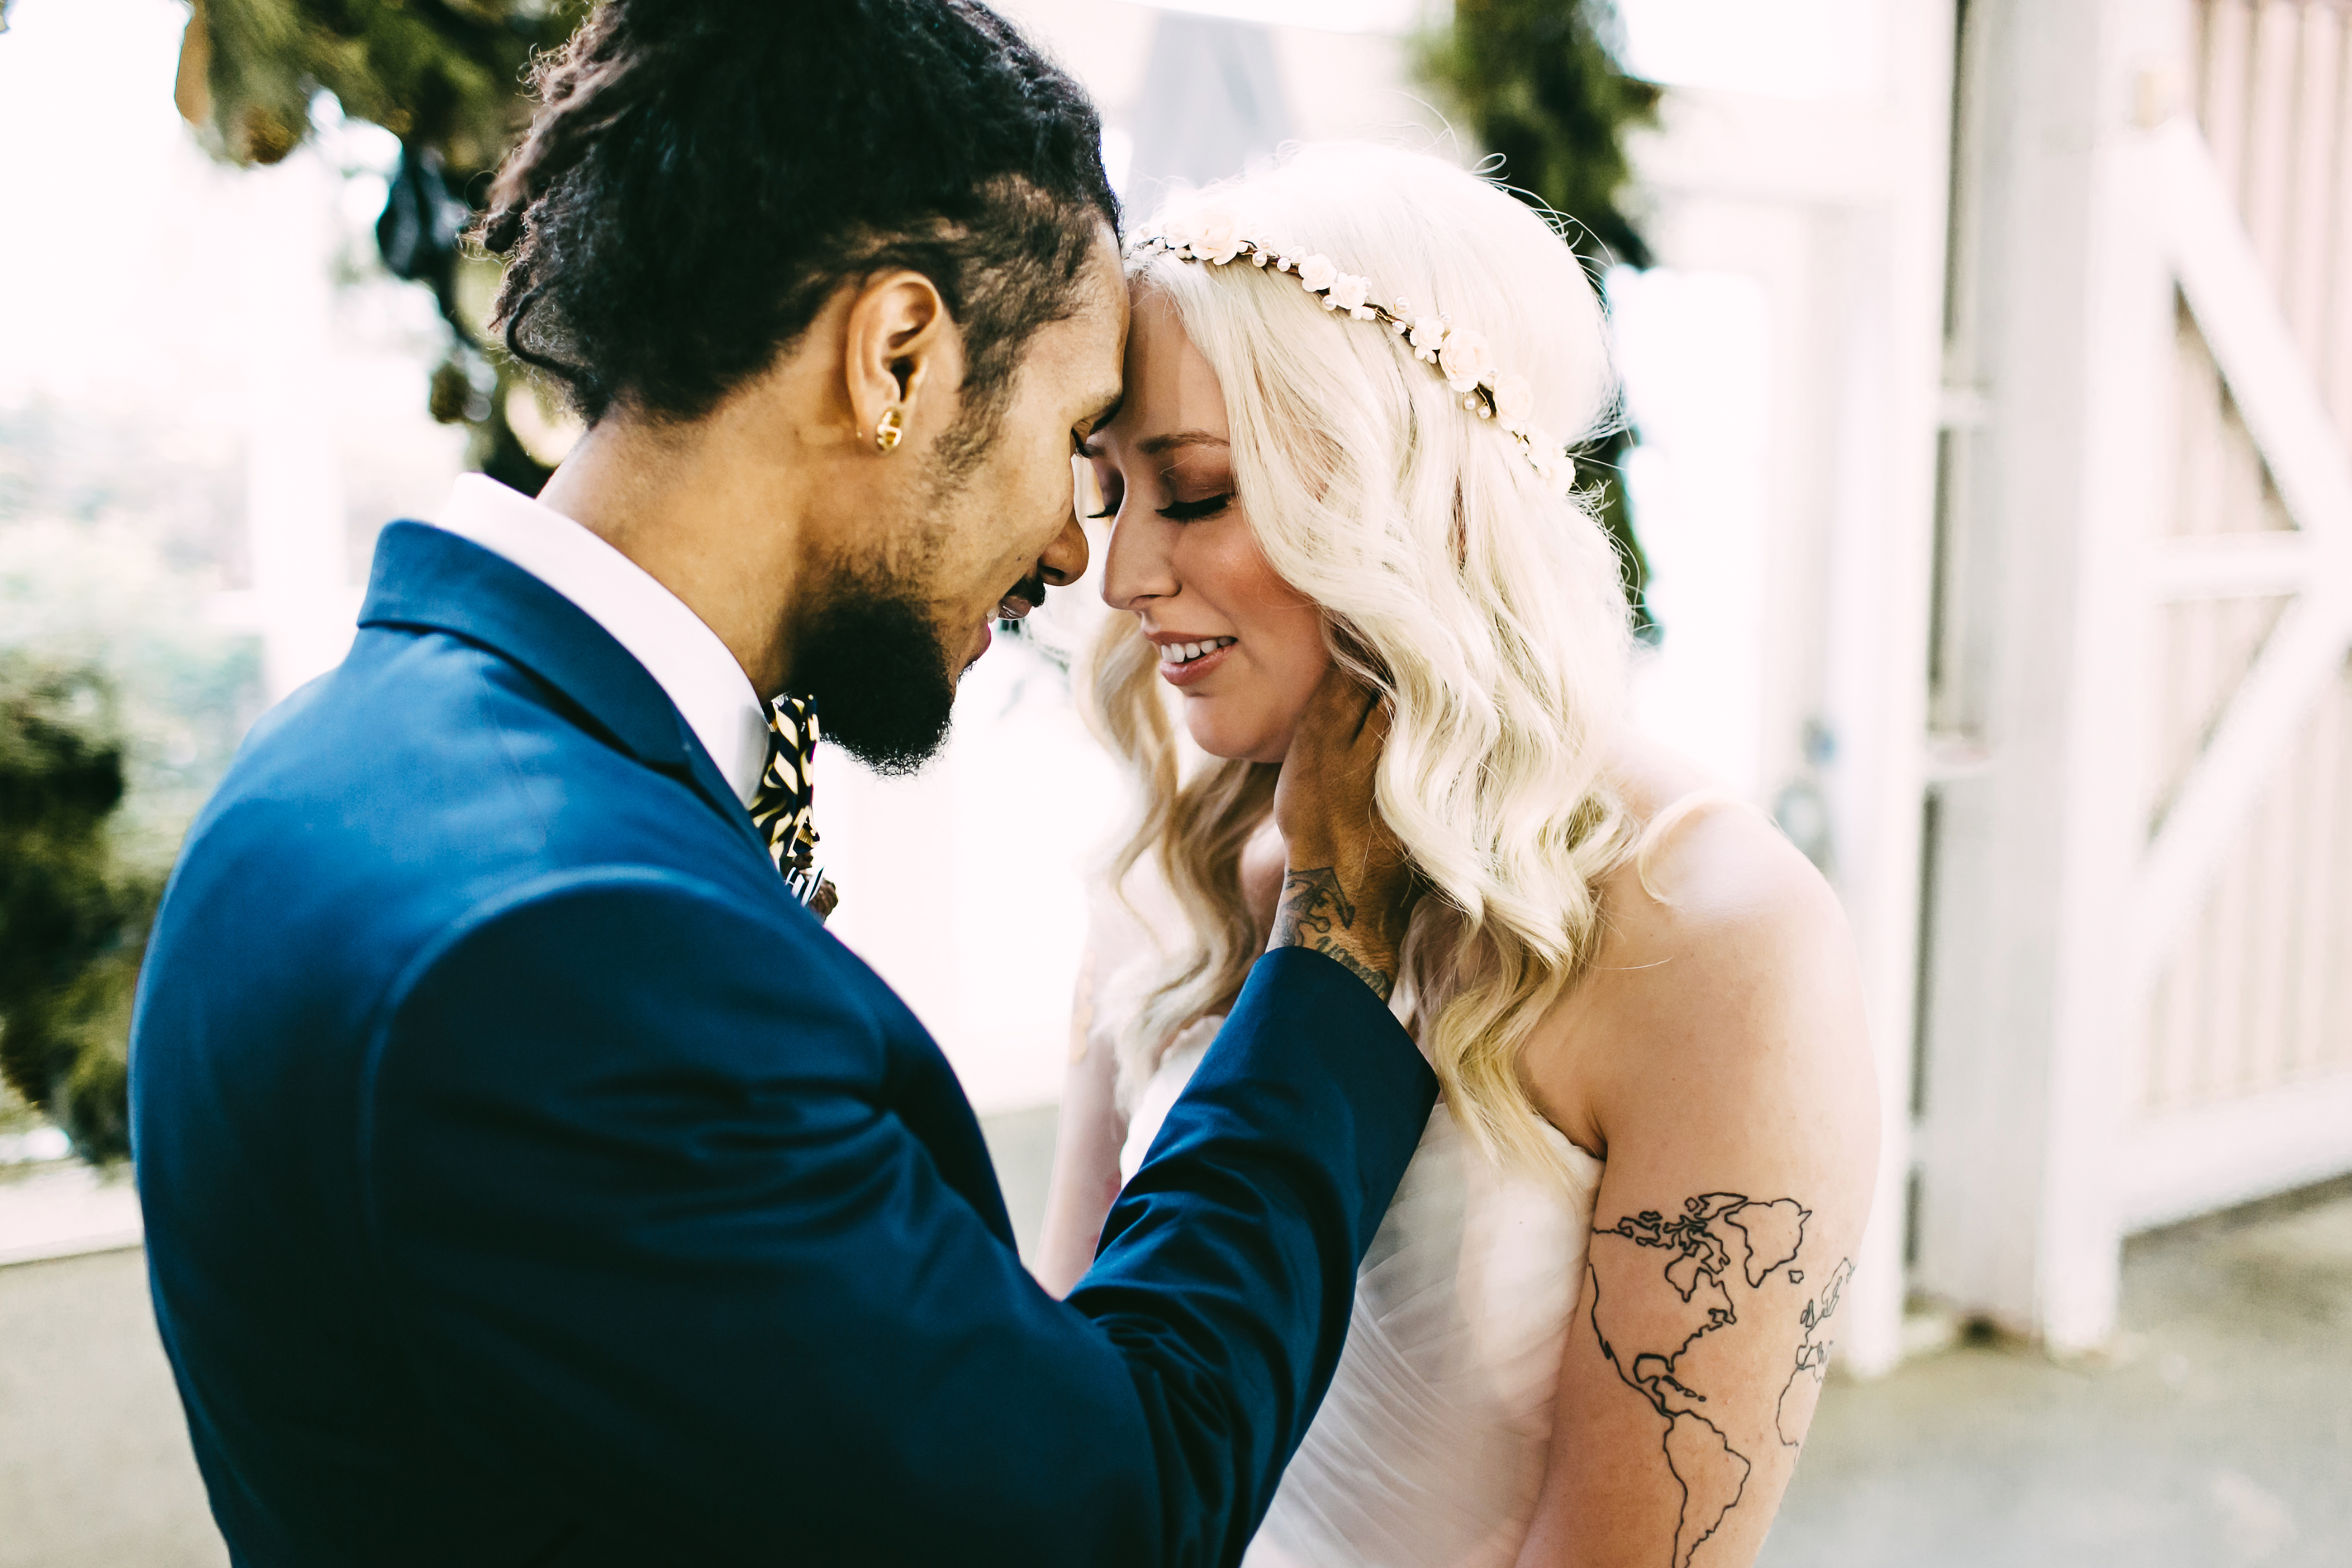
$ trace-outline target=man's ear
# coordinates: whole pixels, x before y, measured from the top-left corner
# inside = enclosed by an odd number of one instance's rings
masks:
[[[919,430],[933,437],[952,421],[952,395],[963,378],[961,334],[935,283],[914,269],[897,268],[877,274],[866,282],[850,303],[844,342],[845,389],[861,437],[870,440],[888,410],[898,409],[899,424],[910,437]]]

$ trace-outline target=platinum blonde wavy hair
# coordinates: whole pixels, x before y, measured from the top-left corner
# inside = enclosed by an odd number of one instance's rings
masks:
[[[1517,1067],[1535,1024],[1590,964],[1601,934],[1597,887],[1633,853],[1636,828],[1603,770],[1623,703],[1630,627],[1616,555],[1588,496],[1549,488],[1505,431],[1480,418],[1389,328],[1328,310],[1293,278],[1240,261],[1222,267],[1137,254],[1128,265],[1131,285],[1164,295],[1224,388],[1235,483],[1258,545],[1280,577],[1322,607],[1333,656],[1390,700],[1392,725],[1376,780],[1376,805],[1426,885],[1408,928],[1394,1007],[1433,1060],[1453,1111],[1491,1157],[1539,1169],[1560,1167]],[[1486,333],[1502,374],[1524,374],[1534,388],[1534,423],[1572,442],[1604,428],[1616,410],[1601,307],[1577,256],[1544,218],[1488,181],[1426,155],[1360,143],[1300,147],[1275,167],[1171,201],[1163,221],[1213,201],[1260,235],[1371,279],[1376,294]],[[1139,819],[1105,869],[1113,891],[1149,857],[1184,917],[1126,1018],[1106,1017],[1118,1049],[1120,1100],[1129,1102],[1178,1032],[1235,998],[1259,944],[1239,886],[1240,854],[1272,804],[1275,766],[1214,759],[1187,771],[1151,647],[1124,614],[1111,616],[1078,674],[1088,718],[1140,786]]]

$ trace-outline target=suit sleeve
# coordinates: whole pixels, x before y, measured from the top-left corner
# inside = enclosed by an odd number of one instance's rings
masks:
[[[1284,952],[1263,960],[1198,1079],[1111,1219],[1097,1267],[1067,1304],[1047,1297],[894,1112],[884,1025],[821,935],[670,876],[601,876],[541,892],[457,931],[390,1006],[373,1064],[363,1156],[371,1237],[410,1366],[461,1455],[579,1512],[584,1531],[666,1543],[665,1560],[1171,1564],[1237,1561],[1337,1361],[1357,1267],[1419,1137],[1435,1087],[1410,1039],[1363,986],[1319,954]]]

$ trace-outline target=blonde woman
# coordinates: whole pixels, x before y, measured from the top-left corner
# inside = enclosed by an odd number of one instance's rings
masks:
[[[1422,882],[1395,974],[1370,975],[1435,1066],[1445,1092],[1360,1274],[1351,1328],[1328,1395],[1249,1550],[1251,1568],[1576,1564],[1736,1568],[1753,1560],[1790,1478],[1815,1403],[1873,1184],[1876,1101],[1849,934],[1830,889],[1772,826],[1623,723],[1627,617],[1612,553],[1565,447],[1607,416],[1612,395],[1601,310],[1575,256],[1539,216],[1486,182],[1429,157],[1363,146],[1316,146],[1267,172],[1180,200],[1129,246],[1133,315],[1122,408],[1086,446],[1108,534],[1104,594],[1116,611],[1085,672],[1091,713],[1139,786],[1139,824],[1107,875],[1078,1016],[1041,1268],[1049,1289],[1079,1291],[1107,1213],[1271,935],[1339,931],[1357,917],[1328,879],[1286,862],[1270,810],[1282,757],[1311,693],[1335,661],[1384,695],[1391,726],[1374,798]]]

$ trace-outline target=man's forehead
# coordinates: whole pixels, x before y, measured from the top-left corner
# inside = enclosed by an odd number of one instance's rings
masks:
[[[1129,315],[1129,289],[1115,234],[1105,225],[1099,230],[1097,239],[1085,259],[1077,284],[1079,312],[1110,325],[1123,341]]]
[[[1051,366],[1061,392],[1076,413],[1105,417],[1118,400],[1129,322],[1128,291],[1114,252],[1107,280],[1098,276],[1087,280],[1076,310],[1046,328],[1038,345],[1041,360]]]

